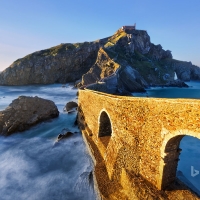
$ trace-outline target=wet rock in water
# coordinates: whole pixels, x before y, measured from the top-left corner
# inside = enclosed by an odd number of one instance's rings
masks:
[[[166,85],[166,86],[173,87],[189,87],[186,83],[178,79],[177,80],[171,81],[167,84]]]
[[[68,138],[74,134],[71,132],[67,132],[64,134],[59,134],[57,138],[57,142],[58,141]]]
[[[59,112],[56,106],[53,101],[44,99],[37,97],[33,97],[19,96],[17,99],[13,100],[11,104],[4,110],[0,112],[0,134],[5,135],[7,136],[16,132],[20,132],[28,129],[32,126],[49,119],[54,118],[59,116]]]
[[[69,131],[67,130],[69,129],[64,128],[58,136],[56,142],[55,141],[54,146],[57,146],[59,143],[60,142],[64,140],[69,138],[70,137],[74,135],[75,134]]]
[[[76,102],[70,101],[72,102],[68,102],[64,108],[64,111],[67,111],[69,113],[74,112],[77,110],[78,104]]]

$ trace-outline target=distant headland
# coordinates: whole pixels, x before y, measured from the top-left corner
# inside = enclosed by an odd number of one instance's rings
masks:
[[[106,91],[113,94],[126,93],[126,94],[137,91],[143,91],[150,86],[166,86],[185,87],[184,81],[196,80],[200,80],[200,68],[189,62],[180,61],[173,58],[170,50],[164,50],[161,45],[155,45],[150,41],[150,37],[145,30],[136,30],[136,23],[132,26],[123,26],[111,36],[91,42],[77,43],[63,43],[57,46],[47,49],[38,51],[28,55],[23,58],[17,60],[6,69],[0,73],[0,85],[18,85],[41,84],[64,83],[75,82],[78,87],[89,85],[100,82],[101,84],[92,85],[99,91]]]

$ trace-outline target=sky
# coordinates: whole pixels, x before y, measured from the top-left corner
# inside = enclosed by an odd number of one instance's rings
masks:
[[[36,51],[52,47],[62,43],[71,43],[88,41],[92,41],[113,35],[122,25],[132,25],[136,22],[136,28],[140,30],[147,30],[153,44],[161,44],[164,50],[171,50],[174,59],[185,61],[190,61],[194,64],[200,66],[200,0],[194,0],[190,1],[186,0],[179,1],[169,0],[124,0],[122,1],[110,0],[30,0],[0,0],[0,71],[8,67],[16,60]]]

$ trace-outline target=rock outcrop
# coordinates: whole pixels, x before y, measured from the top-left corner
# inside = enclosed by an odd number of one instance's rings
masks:
[[[62,44],[52,48],[36,52],[16,61],[9,67],[0,74],[0,85],[16,85],[39,84],[60,83],[75,82],[78,87],[96,83],[100,81],[102,83],[92,87],[97,87],[102,89],[111,93],[122,91],[122,88],[130,92],[139,91],[143,91],[148,86],[170,86],[170,84],[179,86],[181,81],[200,80],[200,68],[194,65],[190,62],[179,61],[172,58],[171,50],[163,50],[161,45],[155,45],[150,41],[150,37],[146,31],[142,30],[125,30],[119,29],[115,34],[110,37],[92,42],[77,43],[73,44],[68,43]],[[180,82],[174,82],[175,72]],[[103,86],[102,80],[107,81]],[[127,74],[127,69],[131,73]],[[111,82],[111,87],[107,85]]]
[[[175,71],[177,75],[178,79],[185,81],[190,81],[191,77],[191,70],[192,64],[191,62],[187,62],[175,61],[173,65]]]
[[[130,66],[126,66],[122,71],[121,69],[119,73],[118,84],[123,88],[121,88],[123,92],[125,88],[125,90],[130,92],[135,91],[140,92],[144,92],[144,88],[148,86],[148,84],[147,83],[139,73],[138,71],[134,69]]]
[[[52,101],[40,98],[36,96],[37,97],[31,97],[21,96],[16,99],[12,101],[12,102],[4,111],[0,111],[0,134],[7,136],[11,134],[16,132],[20,132],[28,129],[32,126],[49,119],[54,118],[59,116],[59,112],[56,106]]]
[[[69,131],[67,131],[67,132],[63,134],[59,134],[57,138],[57,141],[55,142],[58,142],[62,140],[66,139],[74,135],[73,134],[73,133]]]
[[[98,52],[98,55],[95,63],[90,69],[87,73],[82,76],[82,85],[87,85],[93,83],[94,83],[105,77],[107,77],[114,73],[119,67],[119,64],[113,61],[105,51],[103,48],[100,48]]]
[[[64,109],[64,111],[71,113],[72,112],[76,111],[76,110],[78,106],[79,105],[75,102],[71,101],[67,103]]]
[[[193,80],[200,80],[200,67],[194,66],[196,65],[191,65],[190,68],[190,79]]]
[[[95,62],[98,50],[100,45],[103,40],[96,42],[89,42],[73,44],[61,44],[55,47],[48,49],[36,52],[14,62],[10,67],[3,71],[0,75],[0,85],[18,85],[39,84],[62,83],[72,82],[77,80],[81,78],[84,73],[86,73]]]

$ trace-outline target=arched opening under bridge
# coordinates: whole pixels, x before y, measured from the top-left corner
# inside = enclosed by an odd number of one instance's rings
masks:
[[[106,145],[106,148],[108,144],[111,136],[112,134],[112,128],[110,119],[108,115],[105,111],[102,111],[99,118],[99,131],[98,136],[103,143],[105,147]]]
[[[200,196],[200,139],[187,135],[179,135],[170,139],[167,143],[165,149],[164,166],[162,180],[162,189],[165,189],[173,183],[176,179],[177,178]]]

